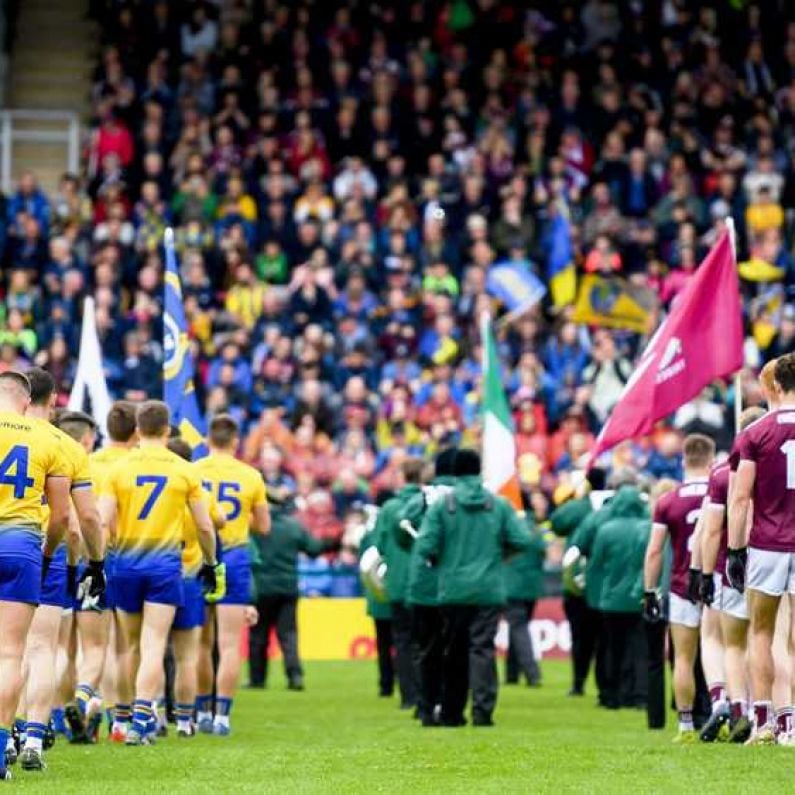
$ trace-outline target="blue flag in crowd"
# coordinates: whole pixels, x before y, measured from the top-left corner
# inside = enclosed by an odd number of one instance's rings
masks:
[[[165,231],[164,241],[166,268],[164,282],[165,287],[163,347],[164,351],[163,376],[164,380],[164,400],[171,410],[173,424],[179,428],[182,436],[193,449],[195,458],[207,453],[204,442],[205,426],[204,419],[200,413],[193,382],[194,364],[188,336],[182,296],[182,291],[173,239],[173,230],[169,228]]]
[[[546,293],[546,287],[532,271],[528,262],[518,262],[502,261],[492,266],[487,275],[486,288],[489,293],[500,300],[509,312],[518,312],[528,309],[540,301]]]

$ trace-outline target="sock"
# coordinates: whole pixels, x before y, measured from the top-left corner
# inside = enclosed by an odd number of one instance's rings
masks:
[[[680,731],[690,731],[694,729],[692,706],[678,710],[679,728]]]
[[[712,713],[714,714],[727,698],[725,683],[720,682],[709,685],[709,691],[712,708]]]
[[[747,714],[747,702],[742,700],[738,701],[732,701],[730,705],[730,712],[732,720],[737,720]]]
[[[153,703],[153,709],[158,727],[165,727],[167,723],[166,712],[166,703],[164,698],[157,699],[156,706]]]
[[[51,716],[55,732],[63,734],[66,730],[66,725],[64,711],[63,707],[56,707],[52,709]]]
[[[228,728],[230,724],[230,715],[233,702],[233,698],[222,698],[220,697],[216,699],[216,712],[214,722],[217,725],[223,726]]]
[[[0,749],[4,749],[0,755],[0,772],[5,772],[5,755],[4,751],[11,737],[11,727],[0,725]]]
[[[175,714],[177,722],[177,728],[180,730],[190,731],[192,718],[194,710],[194,705],[186,703],[177,703],[175,706]]]
[[[213,699],[211,694],[206,695],[198,695],[195,703],[197,712],[201,712],[212,713],[213,703]]]
[[[757,731],[766,728],[772,728],[772,718],[773,710],[771,701],[755,701],[753,705],[754,715],[754,726]]]
[[[114,710],[113,721],[113,727],[116,728],[125,729],[129,726],[132,716],[131,706],[128,704],[117,704]]]
[[[775,711],[776,723],[776,734],[779,735],[785,736],[789,734],[792,728],[793,716],[793,706],[786,706]]]
[[[79,684],[75,691],[75,700],[82,714],[85,715],[87,711],[88,702],[96,695],[94,690],[89,684]]]
[[[46,730],[46,726],[43,724],[35,722],[27,722],[25,748],[31,748],[41,753],[43,749],[43,742]]]
[[[153,716],[151,702],[143,699],[136,699],[133,704],[132,721],[132,728],[142,736],[147,733]]]

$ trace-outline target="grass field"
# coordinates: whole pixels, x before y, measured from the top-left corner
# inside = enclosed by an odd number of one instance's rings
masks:
[[[351,793],[366,792],[502,792],[783,792],[795,790],[795,748],[746,748],[734,746],[672,747],[673,719],[665,732],[648,732],[643,712],[608,713],[595,707],[591,697],[576,701],[565,697],[569,669],[562,663],[544,663],[544,686],[536,690],[516,686],[501,688],[495,728],[421,729],[391,700],[376,698],[374,663],[314,663],[307,666],[307,692],[286,692],[281,671],[273,670],[270,690],[242,692],[235,706],[232,738],[202,736],[191,740],[166,739],[149,748],[125,748],[104,743],[95,747],[72,747],[60,741],[48,755],[49,769],[41,774],[26,774],[16,768],[11,791],[104,793],[197,792]]]

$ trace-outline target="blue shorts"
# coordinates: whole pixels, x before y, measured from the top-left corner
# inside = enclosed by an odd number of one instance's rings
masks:
[[[38,605],[41,595],[41,580],[42,566],[41,537],[38,532],[24,528],[5,528],[0,531],[0,601],[20,602]]]
[[[114,578],[114,598],[115,608],[133,614],[142,613],[144,602],[169,605],[180,607],[183,603],[183,580],[181,571],[171,571],[167,569],[153,569],[125,568],[117,562]]]
[[[188,630],[203,626],[205,622],[205,604],[201,586],[196,577],[183,578],[183,588],[184,598],[182,606],[177,609],[172,628],[176,630]]]
[[[249,553],[246,545],[243,545],[224,550],[222,559],[226,569],[226,594],[217,604],[248,605],[251,601],[251,566]]]

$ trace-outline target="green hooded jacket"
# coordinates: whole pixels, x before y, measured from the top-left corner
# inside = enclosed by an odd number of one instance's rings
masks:
[[[455,604],[488,606],[504,604],[506,600],[502,561],[512,553],[521,553],[530,546],[531,540],[529,532],[507,500],[486,491],[479,476],[465,476],[457,479],[452,495],[436,502],[426,513],[419,535],[415,542],[416,553],[423,561],[430,561],[439,567],[439,605]]]
[[[521,601],[537,601],[543,594],[543,570],[546,557],[546,542],[541,533],[535,526],[535,521],[531,514],[527,514],[524,520],[530,532],[530,545],[525,551],[508,559],[504,564],[504,573],[507,599]]]
[[[549,517],[552,531],[556,536],[569,538],[577,528],[593,510],[589,496],[574,498],[570,499],[555,509]]]
[[[590,513],[569,538],[569,546],[576,546],[586,559],[585,570],[585,591],[584,595],[588,606],[594,609],[599,609],[601,594],[602,583],[601,579],[602,573],[599,569],[594,568],[591,561],[591,555],[599,526],[611,516],[613,498],[611,498],[598,510]]]
[[[646,549],[651,529],[649,506],[640,491],[635,486],[622,486],[610,502],[610,516],[598,525],[588,562],[586,581],[596,572],[601,588],[598,598],[598,609],[605,612],[640,613],[643,590],[643,567]]]
[[[249,547],[251,555],[253,590],[256,598],[271,596],[298,596],[298,582],[297,559],[300,551],[314,558],[327,550],[329,546],[326,542],[315,538],[295,519],[279,506],[271,504],[271,532],[266,535],[250,533]]]
[[[374,597],[372,593],[366,588],[363,588],[366,600],[367,614],[375,620],[388,620],[392,618],[392,612],[391,603],[384,601],[380,601]],[[359,548],[359,560],[366,550],[375,545],[375,532],[374,528],[362,537]]]
[[[408,549],[398,543],[398,533],[406,534],[399,526],[399,518],[404,505],[413,497],[422,493],[419,485],[410,484],[403,487],[398,494],[383,505],[379,512],[374,530],[376,547],[386,563],[385,587],[390,601],[402,603],[406,601],[409,562],[410,554]]]
[[[407,604],[432,607],[438,605],[438,570],[417,554],[414,539],[402,529],[400,541],[411,550],[409,564]],[[438,491],[423,489],[422,493],[414,496],[406,503],[398,520],[407,519],[415,529],[420,529],[424,517],[431,504],[443,497],[446,490],[454,486],[456,479],[452,476],[439,476],[433,480],[431,486],[441,486],[446,488]]]

